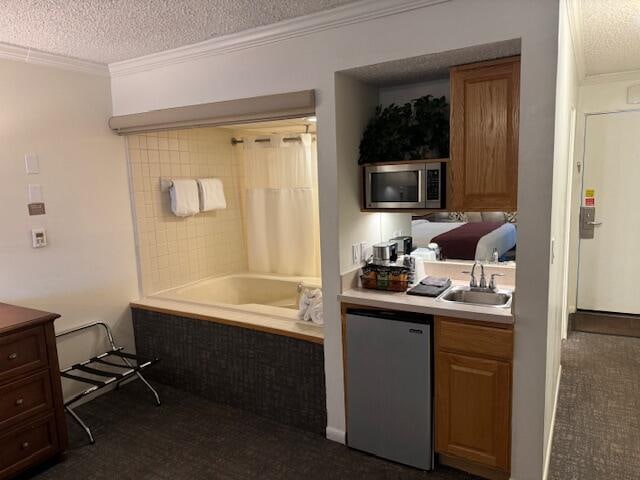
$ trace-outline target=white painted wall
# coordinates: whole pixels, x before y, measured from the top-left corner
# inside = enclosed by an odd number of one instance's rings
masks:
[[[341,198],[338,186],[335,73],[345,69],[470,46],[518,38],[522,38],[521,97],[519,162],[519,237],[517,283],[522,286],[517,295],[512,446],[512,476],[518,480],[541,479],[543,470],[544,451],[545,411],[548,288],[549,276],[549,252],[553,166],[554,123],[557,54],[558,3],[554,0],[531,1],[527,0],[454,0],[411,11],[339,27],[275,43],[256,46],[221,55],[200,56],[186,61],[112,78],[113,110],[117,114],[314,88],[317,94],[318,140],[323,283],[325,290],[325,360],[327,386],[328,430],[331,435],[344,430],[344,420],[339,307],[336,297],[339,283],[340,221]]]
[[[449,79],[398,85],[380,88],[379,93],[379,103],[386,106],[392,103],[400,105],[411,101],[422,96],[430,94],[436,97],[445,96],[448,100],[450,96],[450,83]]]
[[[113,326],[115,337],[128,347],[134,346],[128,303],[138,295],[138,288],[124,140],[112,134],[106,126],[111,110],[109,78],[0,59],[0,175],[2,185],[0,192],[0,301],[56,312],[63,316],[55,322],[56,331],[101,319]],[[65,340],[58,348],[62,366],[85,359],[99,348],[97,338],[90,336]],[[42,184],[47,214],[42,216],[27,216],[27,187],[29,183]],[[34,227],[46,227],[50,246],[38,250],[31,248],[30,230]],[[23,155],[28,152],[39,154],[41,171],[40,175],[26,175]],[[73,388],[65,383],[65,393],[78,390],[78,383]]]
[[[561,0],[559,12],[558,55],[558,63],[556,93],[555,139],[551,223],[551,237],[553,244],[550,261],[549,278],[549,302],[547,340],[547,356],[545,410],[545,429],[544,434],[546,449],[545,475],[549,459],[560,369],[560,352],[563,333],[563,305],[564,293],[568,286],[565,281],[565,260],[569,254],[570,245],[566,243],[566,230],[570,227],[566,223],[567,210],[571,208],[566,202],[570,179],[569,172],[572,151],[571,144],[573,137],[571,130],[572,123],[571,119],[572,111],[576,108],[578,99],[578,79],[575,55],[569,28],[566,0]]]
[[[339,72],[335,77],[336,153],[338,173],[339,216],[340,272],[344,273],[357,267],[352,260],[352,245],[366,242],[371,245],[380,241],[381,235],[381,213],[364,213],[360,211],[360,169],[357,162],[359,152],[358,148],[361,136],[378,103],[378,92],[376,88],[358,81]]]

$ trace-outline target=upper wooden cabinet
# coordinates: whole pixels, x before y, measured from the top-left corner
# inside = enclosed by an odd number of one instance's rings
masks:
[[[520,56],[460,66],[451,68],[451,117],[448,209],[456,211],[515,211],[517,207],[517,182],[520,60]]]

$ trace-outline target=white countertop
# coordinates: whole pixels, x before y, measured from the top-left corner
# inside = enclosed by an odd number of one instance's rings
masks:
[[[500,308],[442,302],[430,297],[408,295],[404,292],[396,292],[359,288],[353,288],[337,296],[341,302],[370,307],[444,316],[497,323],[514,324],[514,318],[510,308]],[[454,281],[452,285],[464,285],[464,283]]]

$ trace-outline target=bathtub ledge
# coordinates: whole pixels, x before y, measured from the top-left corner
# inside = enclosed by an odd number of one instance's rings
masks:
[[[273,317],[226,309],[155,298],[143,298],[130,304],[131,309],[140,309],[177,316],[209,321],[222,324],[290,337],[323,345],[324,338],[323,327],[313,324],[297,321],[293,310],[290,319]]]

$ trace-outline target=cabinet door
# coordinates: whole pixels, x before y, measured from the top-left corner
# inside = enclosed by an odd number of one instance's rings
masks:
[[[507,472],[510,466],[510,411],[511,365],[507,362],[480,358],[439,351],[436,356],[436,452],[452,455]]]
[[[520,57],[511,58],[451,68],[451,129],[449,206],[452,210],[467,211],[489,210],[512,211],[517,209],[517,183]]]

